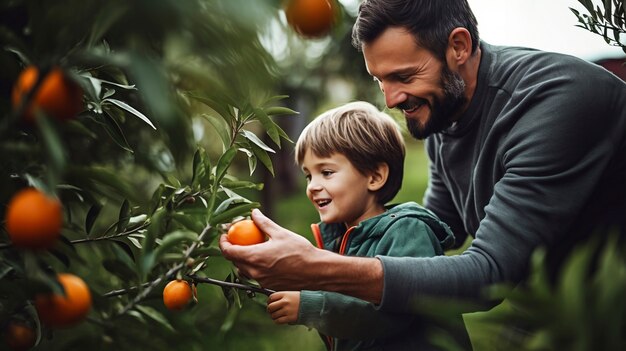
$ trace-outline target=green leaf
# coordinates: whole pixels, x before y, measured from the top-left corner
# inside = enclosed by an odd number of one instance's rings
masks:
[[[150,220],[150,224],[147,229],[144,239],[142,242],[142,246],[145,252],[150,252],[154,248],[156,243],[156,239],[160,236],[164,228],[163,224],[167,213],[165,209],[161,207],[152,215]]]
[[[165,317],[164,315],[159,312],[154,308],[143,305],[136,305],[135,308],[143,314],[151,319],[169,331],[175,333],[176,331]]]
[[[214,211],[213,216],[217,215],[221,213],[234,203],[250,203],[250,201],[240,196],[235,196],[237,197],[230,197],[224,200]]]
[[[100,166],[94,166],[90,167],[69,167],[67,172],[80,179],[84,179],[96,184],[99,184],[110,188],[105,191],[106,195],[111,195],[110,190],[116,191],[115,193],[127,198],[139,201],[137,197],[138,195],[135,189],[118,174],[114,169]]]
[[[194,154],[193,161],[192,187],[197,188],[207,188],[210,186],[211,166],[210,160],[204,148],[199,147]]]
[[[157,260],[165,253],[172,248],[181,243],[185,241],[194,241],[198,239],[198,234],[190,231],[182,230],[178,230],[173,232],[166,234],[160,244],[155,251],[155,259]]]
[[[229,209],[224,211],[217,215],[212,216],[210,224],[215,227],[218,224],[226,223],[238,216],[249,215],[252,209],[261,207],[258,202],[251,202],[249,203],[245,203],[237,204]]]
[[[270,172],[274,177],[274,172],[272,163],[271,159],[265,150],[259,147],[252,143],[250,145],[252,150],[255,155]]]
[[[296,115],[300,113],[296,111],[286,107],[280,106],[272,106],[264,109],[265,114],[269,116],[282,115]]]
[[[229,307],[227,315],[220,328],[220,332],[224,334],[231,330],[237,318],[241,308],[239,305],[237,309],[231,306],[236,302],[240,305],[240,301],[239,296],[235,288],[228,288],[230,291],[230,299],[227,299],[227,301],[234,301],[228,305],[231,307]]]
[[[129,203],[127,199],[125,199],[122,204],[119,211],[117,227],[116,231],[117,233],[121,233],[125,231],[130,221],[131,215],[131,211]]]
[[[259,120],[265,129],[267,134],[272,140],[274,143],[280,147],[280,136],[276,128],[277,128],[276,124],[274,123],[262,109],[256,108],[255,107],[254,112],[255,117]]]
[[[85,223],[85,230],[87,234],[90,234],[94,224],[102,209],[102,205],[98,204],[100,203],[94,203],[90,208],[86,216]]]
[[[255,145],[260,148],[268,152],[276,153],[275,152],[275,151],[258,138],[254,133],[247,130],[242,130],[241,132],[244,137],[250,141]]]
[[[111,98],[102,101],[104,102],[102,103],[109,102],[130,113],[136,116],[150,126],[155,130],[156,130],[156,128],[149,118],[148,118],[140,112],[135,109],[131,106],[124,102],[120,100],[114,99],[109,99]]]
[[[251,182],[249,181],[236,181],[224,179],[221,184],[221,186],[230,189],[247,189],[262,190],[263,188],[263,184]]]
[[[53,124],[50,119],[38,112],[37,118],[37,122],[41,132],[50,167],[48,174],[49,185],[53,188],[59,181],[61,172],[65,169],[66,163],[65,147],[61,141],[60,136],[55,129]]]
[[[222,141],[222,145],[229,145],[231,142],[230,132],[230,128],[223,120],[213,116],[205,114],[201,115],[211,124],[218,135]]]
[[[120,260],[108,258],[102,261],[102,264],[105,269],[123,281],[129,281],[136,278],[136,272],[133,270],[126,264]]]
[[[210,246],[203,246],[205,247],[200,247],[196,248],[193,252],[193,254],[200,256],[210,256],[217,257],[222,256],[222,252],[221,251],[218,247]]]
[[[94,119],[96,121],[102,125],[107,133],[116,144],[123,149],[132,153],[134,152],[130,146],[121,128],[118,123],[115,119],[112,111],[108,109],[104,109],[103,114]]]
[[[234,118],[229,109],[228,104],[223,103],[221,99],[215,99],[208,97],[204,96],[200,96],[193,93],[189,94],[189,96],[198,101],[201,102],[212,109],[225,121],[227,125],[231,125]]]
[[[149,204],[149,208],[148,215],[153,215],[157,208],[159,208],[162,204],[162,200],[163,194],[165,190],[165,186],[161,183],[154,191]]]
[[[231,164],[238,150],[233,146],[224,152],[219,159],[216,167],[215,182],[219,182],[223,178]]]
[[[176,221],[181,224],[186,228],[199,234],[204,228],[204,223],[206,219],[206,211],[201,211],[203,212],[197,211],[205,216],[203,216],[204,221],[198,220],[198,215],[190,215],[186,213],[181,212],[173,213],[172,218]]]

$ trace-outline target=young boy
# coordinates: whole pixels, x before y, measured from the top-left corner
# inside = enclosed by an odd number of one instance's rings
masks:
[[[402,183],[405,149],[402,137],[394,120],[367,102],[353,102],[326,112],[318,117],[303,130],[295,146],[296,163],[302,168],[307,180],[306,194],[320,214],[321,223],[311,225],[317,246],[345,255],[364,256],[408,256],[423,257],[443,254],[443,250],[454,242],[454,238],[449,228],[432,213],[413,202],[396,205],[385,206],[397,193]],[[337,293],[320,291],[280,291],[269,296],[267,310],[277,324],[301,324],[318,330],[329,350],[389,349],[394,350],[430,350],[435,348],[429,343],[427,322],[408,311],[405,315],[378,311],[376,305],[359,299]],[[461,339],[469,345],[467,334],[463,328]]]

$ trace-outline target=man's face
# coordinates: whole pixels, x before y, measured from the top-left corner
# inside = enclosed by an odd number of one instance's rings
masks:
[[[439,132],[450,126],[461,112],[466,102],[464,81],[458,73],[451,70],[429,51],[417,45],[412,34],[400,27],[390,27],[371,43],[363,45],[363,53],[368,71],[378,83],[385,96],[387,108],[398,108],[403,111],[409,131],[415,138],[423,139],[433,133]]]

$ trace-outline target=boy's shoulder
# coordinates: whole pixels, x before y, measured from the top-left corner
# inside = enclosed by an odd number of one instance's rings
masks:
[[[403,222],[405,226],[411,222],[417,223],[420,222],[428,226],[437,238],[443,249],[447,248],[454,244],[454,236],[449,226],[438,218],[433,212],[414,202],[403,202],[405,203],[392,204],[387,206],[387,211],[375,225],[375,232],[385,233],[391,227],[398,224],[397,222]]]

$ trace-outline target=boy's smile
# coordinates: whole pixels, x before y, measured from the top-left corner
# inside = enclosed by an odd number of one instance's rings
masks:
[[[344,155],[336,153],[328,157],[318,157],[308,149],[302,163],[302,169],[307,179],[307,186],[306,190],[307,196],[317,209],[320,215],[320,220],[326,223],[344,223],[349,227],[357,225],[363,220],[377,215],[384,212],[384,207],[376,202],[375,192],[370,190],[370,183],[371,177],[364,175],[358,171]]]

